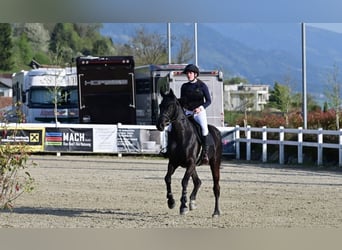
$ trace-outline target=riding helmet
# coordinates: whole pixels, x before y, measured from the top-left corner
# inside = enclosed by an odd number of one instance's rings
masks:
[[[199,74],[199,69],[196,65],[192,64],[189,64],[184,68],[183,73],[187,74],[185,73],[190,72],[192,72],[197,73],[197,77]]]

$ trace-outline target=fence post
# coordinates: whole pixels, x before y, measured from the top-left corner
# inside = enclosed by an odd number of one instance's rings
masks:
[[[280,126],[279,137],[279,162],[280,164],[284,164],[284,127],[282,126]]]
[[[247,142],[246,143],[246,160],[249,160],[247,161],[251,160],[251,126],[247,126],[246,135]]]
[[[267,162],[267,130],[266,126],[263,126],[262,131],[262,162]]]
[[[236,125],[235,128],[235,139],[236,155],[236,159],[239,160],[240,160],[240,129],[239,125]]]
[[[118,123],[117,126],[117,131],[120,131],[119,130],[119,129],[122,124],[120,123]],[[121,158],[122,157],[122,153],[120,152],[118,152],[118,157]],[[117,134],[117,139],[116,139],[118,142],[118,136]],[[117,133],[118,133],[119,132],[117,132]]]
[[[323,159],[322,161],[323,157],[323,130],[324,129],[320,128],[318,130],[318,139],[317,156],[317,165],[322,165]]]
[[[298,141],[297,152],[298,152],[297,156],[298,160],[298,164],[302,164],[303,162],[303,129],[304,128],[300,127],[298,129]]]
[[[339,166],[342,167],[342,129],[340,129],[339,132]]]

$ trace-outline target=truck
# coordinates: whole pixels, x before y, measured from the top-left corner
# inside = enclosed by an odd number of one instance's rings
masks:
[[[136,92],[136,108],[137,124],[146,125],[155,124],[157,119],[159,110],[158,110],[161,99],[160,91],[166,91],[172,88],[176,96],[180,98],[180,90],[182,84],[188,81],[186,75],[182,72],[186,65],[184,64],[158,64],[160,65],[151,64],[136,67],[135,70]],[[224,125],[224,111],[223,88],[223,75],[222,71],[216,70],[206,70],[200,69],[199,79],[206,83],[209,89],[212,100],[212,104],[207,109],[207,115],[208,123],[219,127]]]
[[[133,56],[85,56],[76,58],[79,100],[79,113],[80,123],[109,124],[148,125],[155,125],[158,116],[159,110],[158,106],[161,101],[160,90],[168,91],[171,87],[177,96],[180,96],[180,89],[182,84],[187,82],[187,78],[183,71],[185,64],[152,64],[135,67]],[[208,107],[207,112],[208,122],[213,125],[218,126],[224,126],[223,78],[223,73],[218,70],[201,70],[199,78],[205,82],[208,86],[212,97],[212,104]]]
[[[63,123],[78,123],[78,101],[76,71],[75,67],[60,68],[58,67],[48,67],[44,68],[38,68],[27,71],[23,70],[12,75],[13,101],[12,121],[18,121],[19,118],[18,113],[22,117],[21,122],[34,123],[50,123],[54,122]]]
[[[136,106],[135,104],[136,96],[134,76],[134,61],[133,56],[81,56],[76,58],[76,63],[79,100],[79,122],[83,124],[85,123],[98,124],[115,124],[119,123],[126,124],[136,124]]]

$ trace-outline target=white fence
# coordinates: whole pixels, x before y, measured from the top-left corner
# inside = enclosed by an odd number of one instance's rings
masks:
[[[166,133],[156,130],[155,126],[131,125],[120,125],[70,124],[27,124],[0,124],[0,144],[8,143],[25,142],[36,152],[78,152],[91,153],[138,154],[158,154],[161,149],[166,146]],[[228,155],[240,160],[243,152],[247,161],[252,160],[252,151],[254,144],[260,144],[258,148],[260,156],[257,160],[264,162],[274,161],[268,158],[272,150],[268,147],[276,144],[279,164],[285,164],[286,158],[289,154],[286,146],[292,146],[297,149],[297,155],[291,151],[292,163],[294,159],[299,164],[305,163],[303,149],[312,148],[317,154],[315,161],[318,165],[324,164],[324,160],[331,157],[323,149],[334,149],[335,163],[338,161],[338,165],[342,167],[342,130],[305,129],[301,128],[296,129],[280,127],[278,128],[269,128],[265,127],[259,128],[234,126],[236,127],[218,127],[222,134],[223,155]],[[334,142],[324,140],[329,136],[334,137]],[[310,136],[310,141],[304,139]],[[291,137],[290,141],[285,139]],[[315,141],[311,140],[315,137]],[[245,145],[245,149],[241,147]]]
[[[279,149],[279,164],[285,164],[285,145],[297,146],[297,164],[303,164],[303,147],[312,147],[317,149],[317,157],[316,162],[318,166],[323,164],[323,148],[337,149],[338,153],[338,165],[342,167],[342,130],[324,130],[320,128],[316,130],[312,129],[305,129],[301,128],[295,129],[281,127],[279,128],[269,128],[265,127],[259,128],[254,128],[249,126],[243,127],[235,126],[235,137],[236,159],[241,159],[241,143],[246,143],[246,160],[251,160],[252,152],[252,143],[261,144],[262,148],[262,162],[266,162],[268,161],[267,157],[268,145],[272,144],[274,145],[278,145]],[[329,135],[338,138],[337,143],[330,143],[324,142],[324,137]],[[315,142],[303,140],[305,134],[310,135],[316,135],[317,139]],[[296,141],[285,140],[285,134],[295,134],[297,138]],[[276,140],[267,138],[269,133],[277,134],[279,139]],[[252,132],[258,132],[259,134],[258,138],[252,138]],[[245,136],[242,139],[241,134],[242,130]],[[260,137],[261,132],[261,139]]]

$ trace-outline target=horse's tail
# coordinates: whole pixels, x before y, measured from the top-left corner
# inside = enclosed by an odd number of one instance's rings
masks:
[[[215,155],[217,159],[221,161],[222,149],[222,141],[221,132],[216,127],[212,125],[208,125],[209,132],[212,136],[214,143],[215,151]]]

